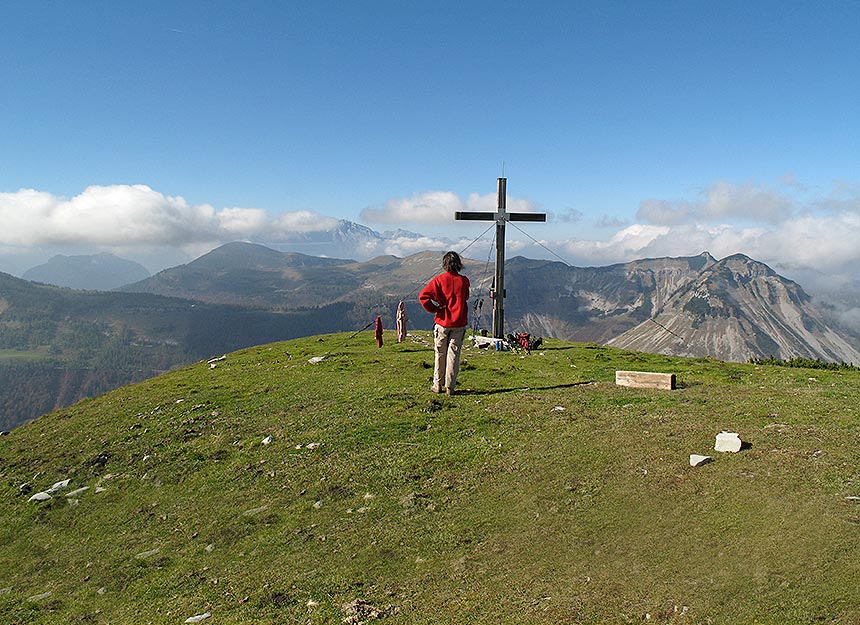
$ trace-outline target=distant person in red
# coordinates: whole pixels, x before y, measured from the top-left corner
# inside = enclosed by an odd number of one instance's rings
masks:
[[[424,309],[435,315],[434,339],[435,351],[435,363],[433,381],[431,390],[436,393],[446,392],[449,396],[453,395],[458,376],[461,351],[468,323],[468,299],[470,295],[470,280],[459,273],[462,269],[462,260],[457,253],[450,251],[443,256],[442,263],[445,272],[434,277],[422,290],[419,295],[419,300]]]
[[[375,336],[377,341],[378,347],[382,348],[383,344],[383,329],[382,324],[381,317],[377,316],[375,323]]]

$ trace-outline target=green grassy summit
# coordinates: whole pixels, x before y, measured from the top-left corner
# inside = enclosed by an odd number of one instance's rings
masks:
[[[860,424],[860,372],[798,369],[673,358],[551,340],[531,355],[467,349],[457,395],[450,398],[429,393],[433,356],[428,333],[417,332],[412,341],[377,348],[370,334],[315,337],[245,349],[212,363],[202,362],[41,417],[0,438],[0,623],[177,623],[210,612],[207,624],[380,622],[387,623],[860,623]],[[613,373],[619,369],[677,373],[680,389],[665,391],[616,387]],[[715,436],[722,430],[738,431],[748,447],[736,455],[713,452]],[[28,497],[68,478],[69,486],[44,503],[30,502]],[[692,469],[687,459],[692,452],[714,456],[715,462]]]

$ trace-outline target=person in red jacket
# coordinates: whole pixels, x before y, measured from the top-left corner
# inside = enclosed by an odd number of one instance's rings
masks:
[[[449,396],[453,395],[459,371],[460,355],[468,323],[468,299],[470,295],[470,283],[468,278],[459,273],[462,269],[462,260],[456,252],[450,251],[443,256],[442,263],[445,272],[432,278],[419,294],[419,300],[424,309],[435,315],[434,339],[435,353],[434,375],[431,390],[436,393],[446,392]]]

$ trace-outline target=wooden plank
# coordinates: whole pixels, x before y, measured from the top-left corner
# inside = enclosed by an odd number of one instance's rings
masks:
[[[676,378],[675,374],[628,371],[616,371],[616,385],[638,388],[650,388],[664,390],[674,390],[676,387]]]

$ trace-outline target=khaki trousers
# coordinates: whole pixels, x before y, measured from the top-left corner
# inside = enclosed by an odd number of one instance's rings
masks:
[[[455,388],[459,371],[461,351],[467,328],[463,327],[457,328],[447,328],[437,324],[434,327],[435,363],[433,382],[433,389],[439,391],[446,389],[452,392]]]

